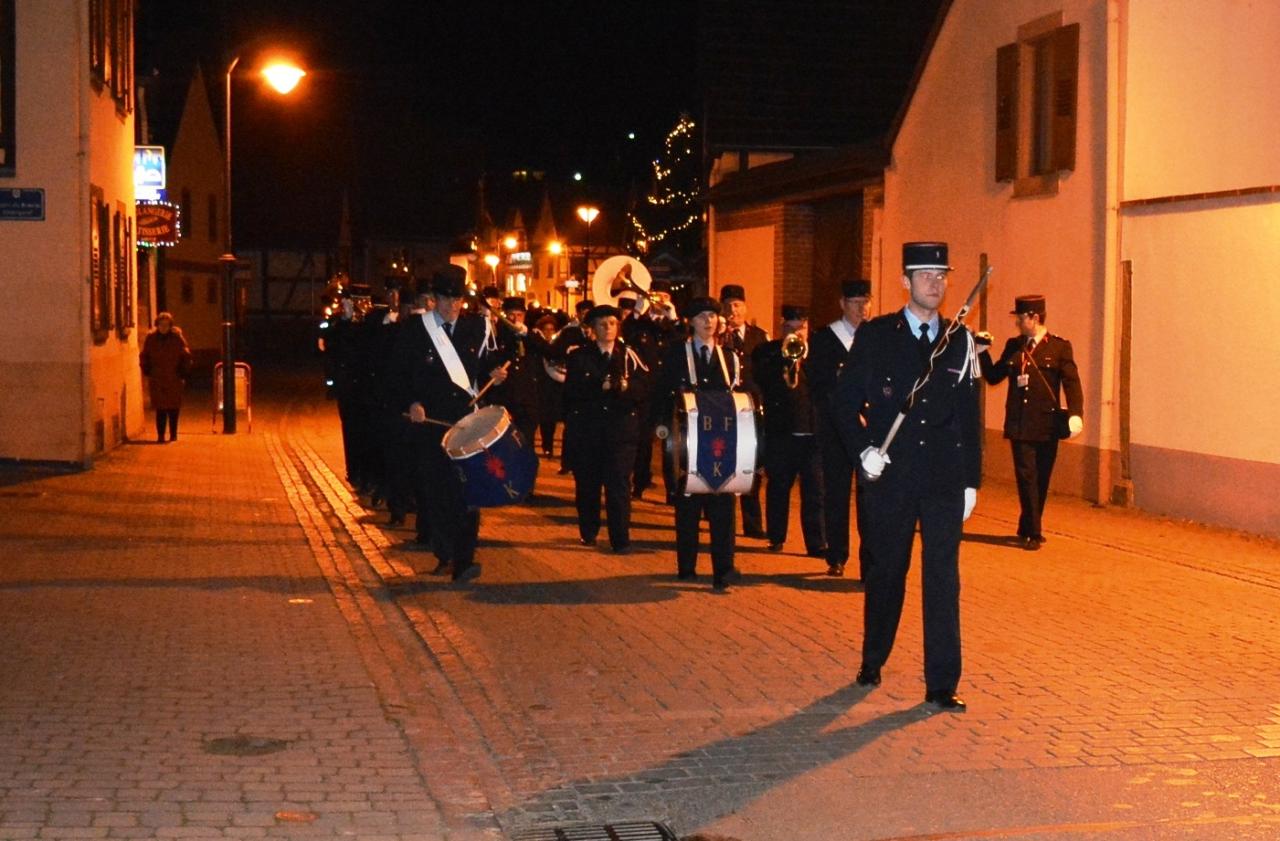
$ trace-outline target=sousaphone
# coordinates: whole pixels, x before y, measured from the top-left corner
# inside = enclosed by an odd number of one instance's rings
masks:
[[[591,288],[593,300],[598,304],[607,304],[617,306],[619,298],[625,293],[630,293],[637,298],[636,313],[643,313],[648,307],[650,297],[648,291],[652,282],[651,274],[640,261],[632,257],[624,255],[616,255],[601,262],[593,275]]]

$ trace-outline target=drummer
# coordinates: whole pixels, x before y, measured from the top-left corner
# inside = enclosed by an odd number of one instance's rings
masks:
[[[566,452],[575,459],[569,466],[574,475],[580,542],[585,546],[595,546],[601,523],[600,508],[603,488],[610,546],[615,553],[625,553],[630,550],[631,479],[642,414],[653,386],[649,366],[636,351],[618,337],[621,314],[616,307],[601,304],[588,311],[586,321],[596,338],[592,344],[581,345],[569,351],[564,392]]]
[[[429,490],[419,496],[427,502],[433,550],[439,562],[434,574],[451,573],[454,581],[463,582],[479,577],[480,565],[473,562],[479,530],[479,514],[466,508],[461,481],[441,445],[447,425],[455,423],[469,412],[486,377],[500,383],[507,375],[486,350],[484,316],[462,312],[466,290],[464,269],[450,265],[432,275],[433,310],[407,320],[398,334],[392,351],[391,368],[398,404],[418,431],[414,438],[414,456],[419,463],[421,479]]]
[[[692,334],[688,340],[671,342],[661,367],[659,385],[653,403],[653,415],[658,436],[663,439],[669,435],[676,393],[682,390],[730,391],[741,383],[741,363],[738,355],[716,343],[721,321],[721,304],[712,298],[698,297],[691,300],[685,311]],[[681,581],[697,580],[696,566],[701,518],[705,515],[709,523],[714,591],[723,592],[742,577],[734,565],[735,539],[735,495],[729,493],[685,495],[677,492],[674,496],[677,566],[677,578]]]

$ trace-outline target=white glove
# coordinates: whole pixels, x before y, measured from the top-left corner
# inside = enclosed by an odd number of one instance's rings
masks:
[[[1083,419],[1079,416],[1073,415],[1069,417],[1068,424],[1070,432],[1069,438],[1075,438],[1083,431]]]
[[[977,488],[964,488],[964,505],[963,520],[967,522],[976,506],[977,498]]]
[[[874,447],[867,447],[860,455],[861,468],[867,478],[873,480],[878,479],[883,472],[885,466],[891,462],[887,454],[883,455]]]
[[[667,426],[659,424],[655,428],[655,436],[661,440],[666,440],[669,436],[669,430]]]

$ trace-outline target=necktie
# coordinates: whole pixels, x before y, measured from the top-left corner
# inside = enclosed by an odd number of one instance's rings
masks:
[[[1026,350],[1029,355],[1033,351],[1036,344],[1036,337],[1032,336],[1033,337],[1028,337],[1026,344]]]
[[[453,330],[453,322],[446,322],[443,324],[443,328],[447,336],[451,339]]]
[[[701,349],[701,360],[704,368],[708,367],[710,362],[710,347],[705,345]]]
[[[920,336],[918,342],[922,362],[927,363],[931,354],[931,349],[929,335],[929,326],[926,322],[919,325]]]

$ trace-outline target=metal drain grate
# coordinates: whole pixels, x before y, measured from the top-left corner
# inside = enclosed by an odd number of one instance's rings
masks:
[[[521,831],[512,836],[512,841],[678,841],[677,836],[663,824],[645,821],[609,824],[581,825],[534,828]]]

